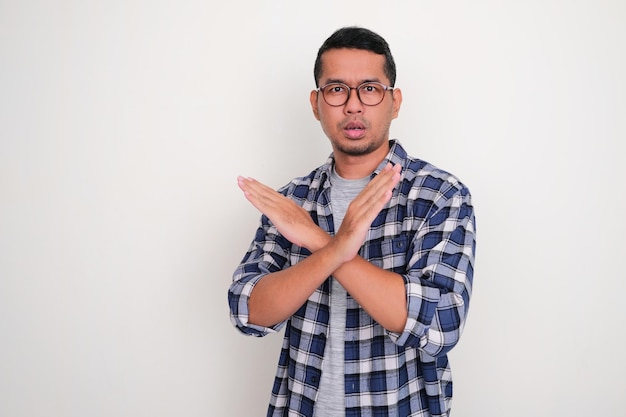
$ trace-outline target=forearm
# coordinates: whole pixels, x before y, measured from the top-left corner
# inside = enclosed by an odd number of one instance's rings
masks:
[[[400,275],[380,268],[358,256],[348,262],[340,256],[340,252],[331,244],[324,245],[320,239],[315,246],[321,247],[306,259],[287,269],[267,275],[257,284],[251,294],[249,302],[249,322],[262,326],[271,326],[289,318],[329,276],[333,275],[359,304],[381,325],[391,331],[398,332],[403,331],[407,318],[406,295],[403,279]],[[329,243],[333,240],[327,235],[326,242]]]
[[[270,326],[289,318],[329,276],[333,275],[359,304],[381,325],[391,331],[402,332],[406,323],[407,315],[406,293],[402,277],[395,273],[384,270],[357,256],[347,262],[339,247],[340,242],[326,234],[315,233],[308,241],[307,248],[313,252],[311,256],[290,268],[265,276],[254,288],[249,301],[250,322],[264,326]]]
[[[302,261],[286,269],[266,275],[257,283],[251,293],[248,304],[250,323],[267,327],[272,326],[291,317],[306,301],[310,296],[332,273],[342,262],[330,248],[323,247]]]
[[[382,269],[357,256],[352,261],[345,263],[332,274],[342,285],[346,290],[361,306],[366,311],[381,325],[391,332],[403,332],[407,318],[407,311],[406,292],[403,278],[396,273]]]

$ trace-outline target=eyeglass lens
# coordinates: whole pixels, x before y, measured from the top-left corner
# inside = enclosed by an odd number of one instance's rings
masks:
[[[351,90],[355,89],[360,100],[363,104],[371,106],[377,105],[383,100],[386,89],[384,85],[377,83],[365,83],[355,88],[353,88],[341,83],[332,83],[325,86],[321,89],[324,98],[327,103],[332,106],[339,106],[343,105],[348,101]]]

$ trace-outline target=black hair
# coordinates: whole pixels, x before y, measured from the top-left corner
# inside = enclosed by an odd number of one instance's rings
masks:
[[[321,78],[322,66],[322,57],[323,53],[331,49],[337,49],[346,48],[370,51],[385,56],[384,72],[390,81],[391,87],[395,86],[396,76],[396,66],[388,44],[385,39],[373,31],[364,28],[354,27],[345,27],[337,30],[323,43],[318,52],[314,67],[314,75],[316,87],[319,87],[319,79]]]

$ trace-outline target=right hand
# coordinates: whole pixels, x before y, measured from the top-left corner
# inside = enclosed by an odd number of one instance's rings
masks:
[[[314,223],[309,213],[293,201],[267,186],[252,178],[247,178],[239,176],[238,179],[238,184],[244,193],[245,197],[260,211],[269,218],[283,236],[296,245],[307,248],[313,252],[322,247],[330,240],[330,236]]]

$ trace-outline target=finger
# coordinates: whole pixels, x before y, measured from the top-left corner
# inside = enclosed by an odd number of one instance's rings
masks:
[[[393,187],[394,183],[398,178],[401,167],[398,165],[393,166],[391,163],[388,163],[371,182],[372,187],[384,188],[387,187]],[[393,183],[393,185],[389,185]]]
[[[250,177],[245,177],[239,176],[237,179],[239,187],[244,191],[253,192],[258,194],[264,192],[273,191],[272,189],[266,186],[262,183]]]
[[[389,188],[384,188],[378,189],[373,192],[362,195],[364,196],[359,196],[359,200],[355,200],[352,205],[353,207],[352,214],[354,219],[361,219],[368,224],[375,218],[390,200],[393,194],[392,186]]]
[[[252,178],[246,178],[239,176],[237,179],[239,187],[244,192],[244,196],[258,209],[265,214],[272,210],[272,208],[277,207],[284,198],[283,195],[260,182]]]
[[[256,198],[261,198],[269,200],[274,200],[279,199],[283,196],[276,191],[260,182],[252,178],[238,177],[238,184],[242,191],[247,194]]]
[[[354,203],[358,206],[359,205],[364,206],[369,205],[381,199],[385,199],[386,191],[392,191],[399,181],[400,177],[399,171],[400,167],[399,165],[393,166],[391,164],[387,164],[381,171],[355,199]]]
[[[388,164],[385,169],[380,176],[380,181],[376,183],[376,192],[391,190],[396,186],[400,179],[400,172],[401,168],[400,165],[391,166]]]

